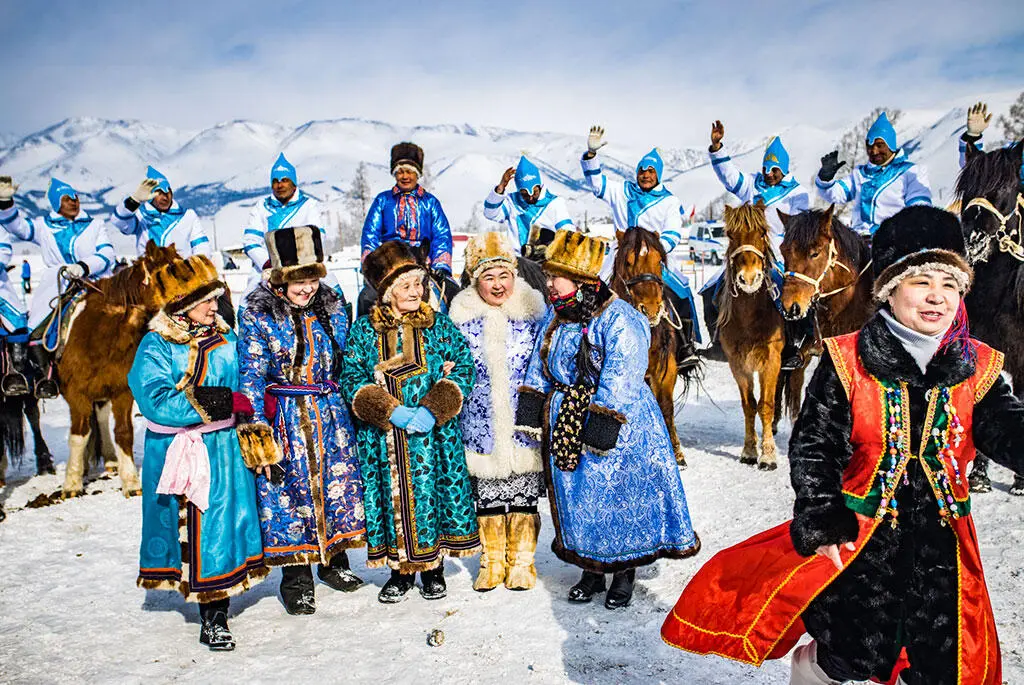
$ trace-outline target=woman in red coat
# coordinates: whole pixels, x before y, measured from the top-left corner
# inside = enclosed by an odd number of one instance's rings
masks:
[[[812,685],[895,678],[909,685],[997,685],[1002,682],[998,638],[983,575],[972,516],[967,471],[977,449],[1016,471],[1024,466],[1024,407],[1001,377],[1002,354],[969,337],[962,298],[973,278],[956,216],[931,207],[911,207],[886,220],[875,235],[872,250],[878,312],[856,333],[831,339],[811,382],[790,442],[791,479],[796,495],[793,520],[717,554],[692,579],[662,628],[663,639],[680,648],[704,654],[713,653],[755,664],[785,655],[805,631],[815,639],[793,652],[791,683]]]

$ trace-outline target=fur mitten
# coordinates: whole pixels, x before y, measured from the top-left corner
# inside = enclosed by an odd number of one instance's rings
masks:
[[[265,423],[253,422],[236,426],[240,448],[245,465],[251,469],[256,469],[277,464],[283,459],[280,447],[275,441],[272,428]]]

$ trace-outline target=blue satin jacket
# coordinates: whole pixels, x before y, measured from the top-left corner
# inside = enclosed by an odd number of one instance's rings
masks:
[[[378,194],[371,205],[364,223],[361,239],[361,253],[364,257],[385,242],[398,240],[416,248],[429,239],[430,247],[430,267],[452,273],[452,237],[449,222],[438,199],[418,185],[411,193],[401,193],[396,187]],[[399,207],[403,197],[415,206],[415,218],[399,221]]]

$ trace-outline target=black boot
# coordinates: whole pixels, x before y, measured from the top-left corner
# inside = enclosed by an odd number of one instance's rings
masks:
[[[727,360],[719,339],[717,326],[719,310],[717,303],[717,295],[720,290],[720,286],[702,293],[704,322],[711,341],[710,345],[700,351],[700,356],[708,360],[726,362]]]
[[[633,592],[635,580],[635,569],[629,569],[625,571],[616,572],[613,576],[611,585],[606,596],[605,607],[609,609],[614,609],[627,607],[630,604]]]
[[[344,592],[353,592],[362,585],[363,581],[350,570],[346,552],[343,550],[333,557],[328,566],[318,565],[317,576],[332,589]]]
[[[25,372],[28,367],[28,344],[24,342],[11,343],[9,342],[5,344],[3,366],[3,376],[0,380],[0,391],[7,396],[19,396],[29,394],[31,390],[26,377]]]
[[[207,646],[212,651],[232,651],[235,647],[235,642],[227,624],[227,611],[230,602],[226,599],[200,604],[201,630],[199,642]]]
[[[813,334],[813,323],[809,315],[801,319],[792,321],[784,320],[785,345],[782,351],[781,371],[791,371],[804,367],[804,361],[801,350],[809,334]]]
[[[56,377],[56,370],[52,363],[52,357],[42,344],[38,343],[29,346],[29,353],[39,375],[35,385],[35,396],[39,399],[53,399],[59,395],[59,387]]]
[[[580,581],[571,588],[568,594],[568,600],[573,603],[587,603],[591,602],[594,594],[605,591],[606,587],[604,574],[596,573],[588,571],[583,571]]]
[[[443,565],[435,569],[420,573],[421,585],[420,593],[423,598],[429,600],[435,600],[444,598],[447,594],[446,585],[443,574]]]
[[[382,588],[378,595],[378,601],[387,604],[394,604],[403,601],[405,597],[415,584],[415,573],[403,574],[395,570],[392,570],[390,579]]]
[[[991,492],[992,488],[991,482],[988,475],[988,469],[989,459],[979,451],[974,461],[972,470],[968,480],[971,492],[978,493],[984,493]]]
[[[280,587],[281,596],[287,613],[294,615],[309,615],[316,612],[313,578],[310,567],[305,565],[296,565],[282,567],[282,579]]]
[[[1024,476],[1017,474],[1015,474],[1013,483],[1008,493],[1015,496],[1024,496]]]
[[[684,371],[700,364],[700,357],[697,356],[694,328],[695,322],[690,319],[683,318],[681,321],[681,327],[679,331],[679,343],[676,356],[677,366],[680,371]]]
[[[37,475],[51,474],[52,475],[56,473],[52,455],[48,451],[44,451],[36,454],[36,467]]]

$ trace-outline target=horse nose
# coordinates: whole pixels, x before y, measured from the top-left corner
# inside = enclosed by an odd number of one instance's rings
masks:
[[[800,308],[798,304],[794,302],[789,308],[787,314],[792,318],[799,318],[800,314]]]

